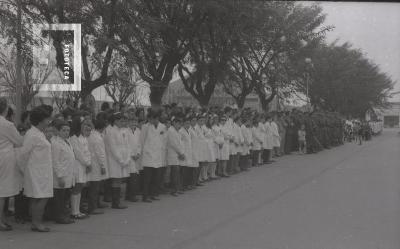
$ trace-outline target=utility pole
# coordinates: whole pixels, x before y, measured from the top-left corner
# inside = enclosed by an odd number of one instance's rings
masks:
[[[16,48],[17,52],[16,59],[16,93],[15,91],[16,97],[16,121],[15,119],[16,124],[19,124],[22,110],[21,96],[22,88],[22,34],[22,15],[21,0],[16,0],[17,6],[17,37]]]

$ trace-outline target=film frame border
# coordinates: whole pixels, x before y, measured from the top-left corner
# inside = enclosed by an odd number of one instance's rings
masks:
[[[82,68],[81,53],[81,36],[82,38],[81,29],[81,24],[77,23],[62,23],[60,24],[57,23],[53,24],[38,24],[34,25],[33,33],[38,37],[41,37],[41,31],[73,31],[73,58],[74,80],[74,84],[38,84],[33,86],[35,90],[41,92],[72,91],[81,91],[81,72]]]

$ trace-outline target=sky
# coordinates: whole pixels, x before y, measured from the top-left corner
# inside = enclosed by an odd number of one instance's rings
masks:
[[[394,91],[400,91],[400,3],[379,3],[347,2],[319,2],[323,8],[323,11],[326,15],[325,25],[333,25],[336,29],[327,33],[326,42],[332,42],[339,38],[339,45],[347,41],[354,45],[352,46],[359,49],[371,60],[380,67],[382,71],[387,73],[396,83]],[[391,99],[393,101],[400,101],[400,94]]]

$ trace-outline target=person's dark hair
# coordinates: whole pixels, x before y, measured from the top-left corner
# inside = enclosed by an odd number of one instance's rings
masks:
[[[101,105],[101,111],[105,111],[111,108],[110,107],[110,106],[108,102],[103,102]]]
[[[148,119],[153,118],[160,118],[161,114],[161,110],[155,110],[151,108],[148,109],[147,117]]]
[[[52,115],[53,111],[53,107],[49,105],[44,104],[38,107],[41,107],[48,112],[50,116]]]
[[[75,116],[72,120],[70,132],[70,136],[76,135],[75,136],[79,137],[81,133],[81,129],[82,121],[80,116]]]
[[[115,121],[123,118],[123,114],[120,112],[116,112],[109,116],[108,121],[110,125],[111,123],[111,126],[114,126]]]
[[[58,119],[56,119],[52,122],[54,127],[59,131],[63,128],[61,127],[63,127],[67,126],[70,127],[69,123],[65,121]]]
[[[7,99],[3,97],[0,97],[0,114],[4,113],[8,106]]]
[[[6,117],[6,118],[8,121],[12,121],[12,118],[14,114],[14,110],[10,107],[9,106],[8,111]]]
[[[49,112],[49,109],[44,106],[38,106],[40,107],[35,107],[35,108],[31,110],[30,115],[29,114],[31,124],[35,126],[39,125],[39,123],[40,123],[46,119],[51,117],[51,112]]]
[[[101,130],[105,128],[107,124],[107,122],[103,119],[97,119],[95,120],[94,121],[94,128],[97,130]]]

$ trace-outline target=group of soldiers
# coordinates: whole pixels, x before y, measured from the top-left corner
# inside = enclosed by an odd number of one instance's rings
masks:
[[[278,112],[278,117],[277,122],[282,141],[281,144],[281,153],[289,154],[294,151],[298,151],[298,138],[297,132],[304,124],[306,133],[306,143],[307,153],[316,153],[324,149],[326,149],[343,144],[344,124],[344,119],[339,114],[319,111],[317,112],[302,112],[295,109],[290,112]]]

